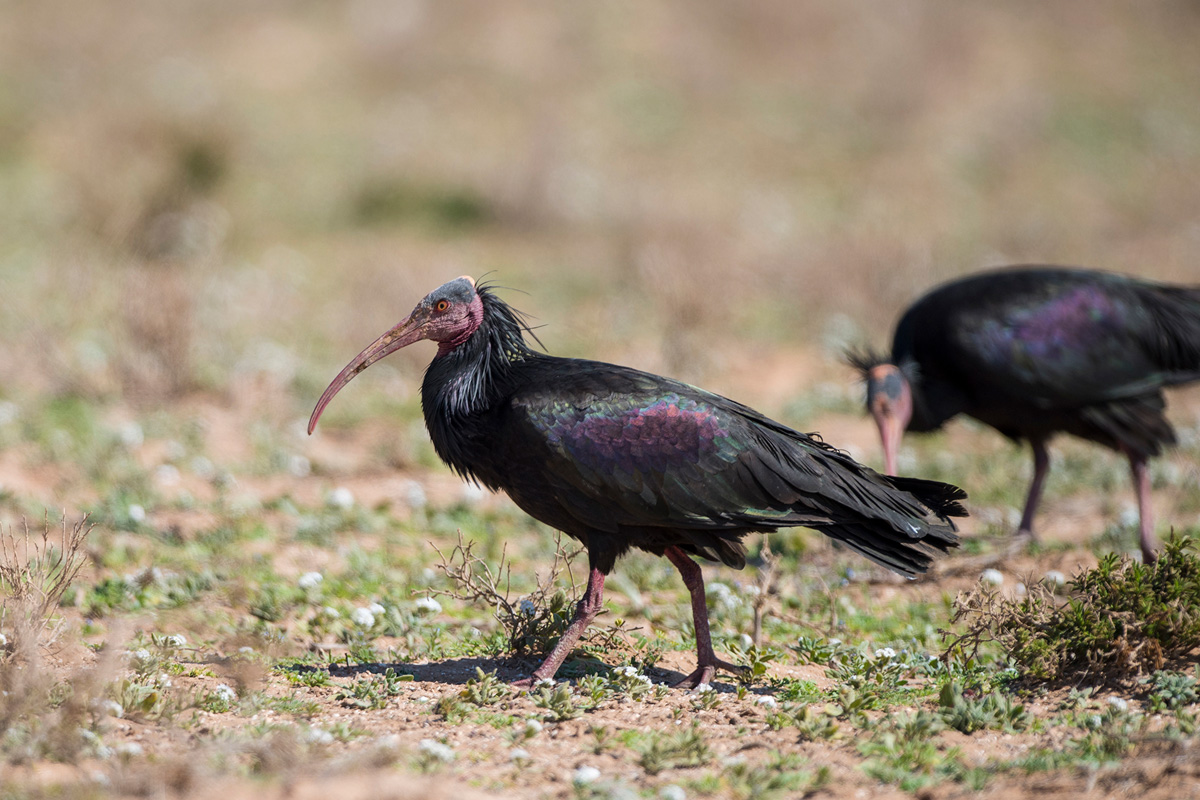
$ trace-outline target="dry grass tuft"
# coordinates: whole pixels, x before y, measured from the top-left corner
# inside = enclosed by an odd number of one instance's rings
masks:
[[[512,654],[518,657],[543,655],[549,651],[569,625],[580,596],[580,590],[570,570],[570,562],[583,548],[568,549],[559,533],[556,537],[554,559],[548,574],[538,574],[536,588],[526,595],[514,596],[511,586],[511,566],[504,551],[495,569],[472,552],[474,542],[464,542],[460,532],[458,543],[448,556],[435,547],[441,560],[438,567],[450,580],[454,588],[447,590],[432,589],[431,594],[451,597],[475,605],[486,605],[503,628]],[[622,623],[606,626],[595,625],[584,633],[583,641],[607,649],[617,646]],[[558,588],[559,577],[567,574],[569,589]]]
[[[47,519],[39,536],[31,536],[27,520],[23,520],[23,536],[19,537],[8,530],[0,534],[0,628],[12,633],[7,652],[28,658],[38,648],[53,645],[61,631],[61,622],[54,619],[54,611],[87,560],[82,546],[94,526],[88,524],[86,515],[69,527],[64,514],[57,541],[52,540],[51,529]]]

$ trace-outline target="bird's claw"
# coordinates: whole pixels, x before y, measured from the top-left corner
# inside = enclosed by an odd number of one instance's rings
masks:
[[[710,684],[715,676],[717,670],[720,669],[737,675],[741,675],[749,670],[748,666],[737,665],[717,659],[711,664],[699,665],[696,670],[673,685],[673,688],[692,689],[702,684]]]

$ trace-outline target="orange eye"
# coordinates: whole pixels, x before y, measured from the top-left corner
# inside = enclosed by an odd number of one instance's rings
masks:
[[[449,308],[450,304],[447,300],[443,299],[437,302],[435,306],[435,310],[439,312],[444,312]]]

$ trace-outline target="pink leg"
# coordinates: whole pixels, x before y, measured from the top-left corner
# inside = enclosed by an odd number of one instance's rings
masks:
[[[735,673],[743,671],[745,668],[718,659],[712,647],[702,572],[699,566],[683,551],[675,546],[667,547],[664,554],[677,567],[690,594],[693,615],[698,658],[698,668],[675,685],[681,688],[692,688],[702,683],[710,683],[718,668]]]
[[[1045,442],[1040,440],[1031,441],[1034,458],[1034,474],[1029,490],[1019,529],[1016,535],[1026,537],[1033,541],[1038,541],[1033,529],[1033,521],[1042,493],[1046,476],[1049,469],[1049,458]]]
[[[577,607],[575,614],[569,626],[545,660],[533,673],[531,677],[513,682],[513,686],[519,688],[529,688],[538,680],[552,678],[562,663],[574,648],[582,634],[602,608],[605,575],[597,569],[592,567],[589,577],[587,588]]]
[[[1134,486],[1136,492],[1140,520],[1139,524],[1140,542],[1144,563],[1149,564],[1154,563],[1157,557],[1155,550],[1157,542],[1154,532],[1153,513],[1151,501],[1151,488],[1147,461],[1146,457],[1139,454],[1128,453]]]

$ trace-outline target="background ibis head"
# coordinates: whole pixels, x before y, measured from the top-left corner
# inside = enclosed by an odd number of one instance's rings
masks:
[[[467,275],[444,284],[431,292],[419,302],[409,315],[367,347],[336,376],[320,398],[309,421],[308,434],[312,433],[323,410],[337,393],[358,374],[377,361],[395,351],[421,340],[432,340],[439,344],[438,355],[443,355],[464,342],[479,328],[483,318],[483,305],[474,280]]]
[[[882,362],[871,367],[865,371],[867,394],[867,406],[879,429],[884,453],[885,473],[896,475],[896,461],[900,443],[912,417],[913,409],[912,390],[908,379],[898,366]]]

